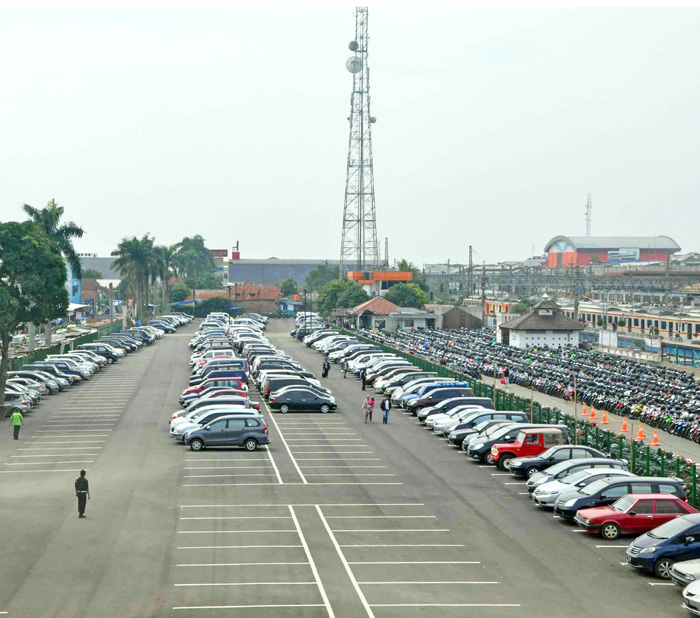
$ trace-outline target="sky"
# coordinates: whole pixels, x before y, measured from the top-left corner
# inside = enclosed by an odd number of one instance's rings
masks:
[[[53,197],[86,233],[76,244],[77,251],[109,255],[121,238],[151,233],[159,244],[173,244],[186,235],[201,234],[210,248],[229,249],[240,241],[241,258],[338,258],[340,249],[352,76],[344,69],[354,31],[353,7],[260,8],[0,9],[0,220],[21,220],[23,202],[40,208]],[[466,261],[472,244],[476,263],[520,259],[542,253],[547,240],[557,235],[585,235],[585,197],[593,195],[592,235],[669,235],[685,251],[700,250],[696,224],[700,191],[700,150],[699,9],[428,8],[383,6],[369,9],[371,83],[377,227],[382,249],[388,236],[390,260],[405,258],[417,264]]]

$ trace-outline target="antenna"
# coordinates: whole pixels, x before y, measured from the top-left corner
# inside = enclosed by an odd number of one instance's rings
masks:
[[[386,267],[389,267],[389,246],[388,237],[385,237],[385,263]]]
[[[586,212],[586,236],[589,237],[591,236],[592,208],[592,200],[590,192],[587,197]]]
[[[346,61],[346,68],[353,76],[353,83],[349,121],[350,129],[341,247],[339,277],[343,278],[348,267],[355,263],[357,271],[364,271],[378,265],[381,257],[377,239],[371,128],[377,119],[370,115],[370,109],[368,51],[368,7],[355,7],[355,39],[349,43],[349,50],[355,54]]]

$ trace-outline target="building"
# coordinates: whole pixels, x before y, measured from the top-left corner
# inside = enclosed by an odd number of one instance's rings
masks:
[[[406,271],[349,271],[347,274],[348,279],[357,283],[361,286],[369,296],[382,296],[394,285],[398,283],[410,283],[413,278],[413,273]]]
[[[433,304],[426,304],[422,308],[436,315],[436,327],[443,329],[476,328],[481,328],[482,321],[480,317],[475,316],[464,307],[451,305]]]
[[[294,279],[301,288],[305,285],[305,279],[311,271],[320,266],[339,267],[339,260],[313,259],[286,259],[271,258],[267,259],[231,259],[228,264],[228,281],[233,282],[249,282],[259,285],[269,285],[278,284],[289,278]]]
[[[118,271],[112,268],[112,265],[116,258],[114,257],[98,257],[97,254],[93,254],[81,253],[83,254],[78,254],[80,259],[82,270],[93,269],[101,273],[100,279],[122,280]]]
[[[376,296],[351,309],[348,313],[348,318],[353,321],[357,328],[373,329],[392,331],[415,328],[438,328],[436,314],[425,310],[398,306],[379,296]]]
[[[90,307],[90,313],[94,315],[103,313],[109,306],[109,289],[101,285],[99,281],[95,279],[83,279],[81,287],[81,298],[80,302]]]
[[[497,333],[498,342],[518,348],[549,346],[556,348],[560,346],[571,345],[578,347],[579,341],[579,331],[584,330],[584,325],[570,318],[564,316],[556,302],[550,299],[544,299],[534,306],[533,310],[523,316],[501,323]]]
[[[627,262],[651,262],[656,261],[665,262],[675,253],[680,252],[680,246],[668,236],[640,237],[582,237],[556,236],[545,245],[545,251],[548,257],[546,267],[571,267],[605,263],[613,264]]]
[[[229,299],[231,307],[240,307],[244,312],[273,313],[278,312],[278,303],[282,289],[278,286],[261,286],[248,283],[243,284],[231,283],[227,288],[214,290],[195,290],[197,301],[202,301],[217,297]],[[186,298],[184,302],[192,301],[191,295]]]

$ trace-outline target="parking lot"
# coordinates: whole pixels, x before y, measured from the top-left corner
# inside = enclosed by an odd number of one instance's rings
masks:
[[[343,377],[336,365],[324,383],[331,388],[339,404],[338,413],[264,413],[273,443],[252,453],[237,449],[206,449],[196,453],[168,439],[165,428],[189,373],[187,340],[196,327],[191,325],[124,360],[77,389],[53,397],[32,414],[17,444],[2,430],[1,541],[5,549],[0,556],[0,610],[12,616],[219,616],[232,609],[245,616],[330,617],[459,616],[597,616],[614,614],[618,616],[684,616],[678,588],[633,572],[625,565],[624,551],[630,539],[609,543],[582,533],[534,506],[520,481],[493,468],[478,466],[416,424],[415,418],[393,409],[388,424],[363,422],[359,381]],[[319,376],[322,356],[289,337],[290,321],[271,321],[265,335]],[[77,518],[72,482],[82,466],[88,470],[92,496],[85,521]]]

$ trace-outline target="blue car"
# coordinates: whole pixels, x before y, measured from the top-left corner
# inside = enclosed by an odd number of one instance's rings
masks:
[[[635,539],[626,550],[627,561],[629,565],[636,569],[652,573],[663,579],[669,579],[671,569],[674,563],[693,559],[700,558],[700,512],[676,518]]]

